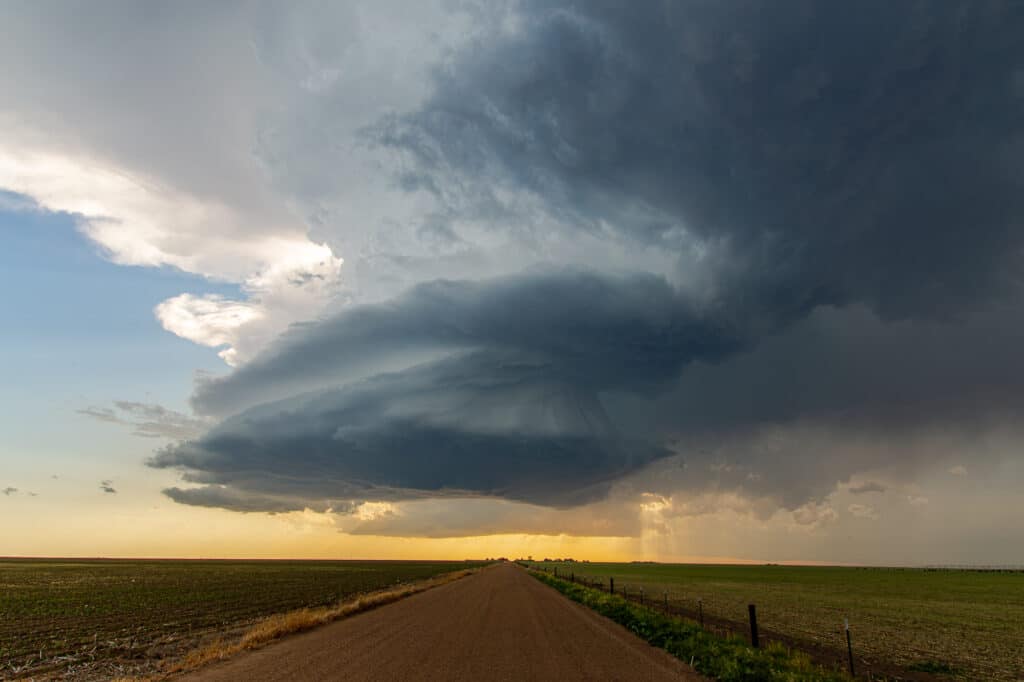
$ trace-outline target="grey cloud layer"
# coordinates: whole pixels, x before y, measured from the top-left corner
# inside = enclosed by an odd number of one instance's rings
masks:
[[[961,437],[1021,413],[1024,384],[1017,359],[1024,249],[1024,47],[1024,10],[1014,4],[963,2],[927,3],[559,3],[536,0],[509,4],[504,13],[479,12],[475,36],[437,68],[433,91],[421,108],[388,116],[365,129],[366,139],[405,156],[404,188],[433,195],[439,207],[422,228],[452,245],[469,239],[458,220],[471,220],[495,233],[528,231],[544,266],[509,277],[424,282],[398,297],[294,328],[268,351],[231,375],[201,383],[192,402],[199,414],[230,418],[204,436],[160,452],[154,465],[180,468],[203,491],[171,490],[178,501],[234,508],[331,505],[333,500],[391,500],[438,496],[493,496],[557,506],[592,502],[620,480],[676,451],[689,466],[636,483],[652,490],[730,489],[795,510],[859,472],[895,464],[910,473],[932,457],[924,445],[900,449],[901,437],[940,425]],[[587,269],[563,269],[544,243],[571,243],[575,236],[625,254]],[[658,250],[675,266],[668,273],[633,253]]]
[[[354,507],[351,502],[335,502],[284,495],[264,495],[236,488],[216,484],[189,488],[171,487],[163,491],[169,498],[178,503],[196,506],[220,508],[240,512],[255,512],[282,513],[309,509],[320,512],[346,513]]]

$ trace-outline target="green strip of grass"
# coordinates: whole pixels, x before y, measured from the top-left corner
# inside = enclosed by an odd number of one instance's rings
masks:
[[[939,661],[921,661],[908,666],[908,670],[938,674],[942,674],[953,675],[959,672],[957,669],[946,663]]]
[[[621,597],[566,581],[541,572],[531,571],[533,576],[575,601],[624,626],[648,642],[693,665],[700,672],[723,682],[847,682],[850,678],[843,674],[828,671],[812,663],[807,656],[799,652],[794,652],[779,644],[772,644],[763,649],[754,649],[738,637],[722,638],[709,633],[695,623],[628,602]]]

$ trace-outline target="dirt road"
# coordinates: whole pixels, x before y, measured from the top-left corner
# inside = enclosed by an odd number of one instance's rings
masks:
[[[561,596],[511,563],[483,569],[480,573],[413,596],[393,604],[295,636],[200,671],[184,678],[196,682],[287,680],[473,680],[548,680],[695,681],[704,679],[681,662],[638,639],[624,628]]]

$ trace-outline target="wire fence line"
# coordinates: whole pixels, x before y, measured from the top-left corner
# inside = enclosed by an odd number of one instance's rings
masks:
[[[783,614],[782,623],[772,611],[763,612],[758,610],[757,634],[762,647],[775,643],[807,653],[814,660],[829,667],[846,669],[849,664],[848,655],[856,660],[856,676],[868,679],[886,679],[897,673],[900,679],[918,679],[906,668],[906,659],[914,658],[920,661],[940,661],[948,658],[950,653],[947,649],[922,647],[902,643],[898,645],[899,655],[893,656],[891,641],[858,640],[856,624],[841,618],[834,629],[814,629],[801,626]],[[663,589],[648,589],[641,585],[624,581],[621,577],[600,577],[587,573],[576,574],[571,568],[524,563],[527,568],[542,571],[561,579],[619,596],[630,602],[639,604],[672,616],[681,617],[697,622],[706,630],[718,636],[736,636],[751,641],[752,632],[745,613],[732,613],[735,608],[734,600],[718,599],[712,590],[682,598],[677,592]],[[965,679],[1024,680],[1024,660],[1018,660],[1019,666],[1009,666],[990,660],[974,660],[955,662],[955,672],[960,679]],[[847,652],[846,627],[852,628],[852,654]],[[946,677],[925,677],[925,679],[950,679]]]

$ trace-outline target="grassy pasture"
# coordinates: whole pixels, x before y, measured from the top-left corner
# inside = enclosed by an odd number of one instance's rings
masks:
[[[850,679],[844,672],[831,671],[814,663],[808,656],[778,643],[768,644],[759,649],[751,647],[744,638],[734,635],[723,637],[702,627],[696,622],[665,614],[661,611],[625,598],[556,577],[551,574],[533,571],[532,575],[575,601],[622,625],[652,645],[665,650],[712,679],[724,682],[843,682]]]
[[[833,567],[568,563],[533,563],[550,571],[557,566],[559,574],[601,580],[606,589],[610,577],[615,579],[616,592],[623,590],[635,596],[643,586],[646,600],[663,601],[666,591],[672,608],[694,615],[698,598],[710,623],[734,622],[741,633],[747,626],[747,604],[756,603],[761,637],[805,644],[808,651],[834,650],[845,659],[844,617],[849,619],[858,671],[901,669],[911,678],[918,672],[963,679],[1024,680],[1024,572]]]
[[[0,560],[0,680],[30,675],[38,679],[78,670],[79,675],[135,669],[142,662],[176,655],[210,635],[241,627],[267,615],[300,608],[327,606],[356,595],[480,564],[453,562],[338,561],[25,560]]]

